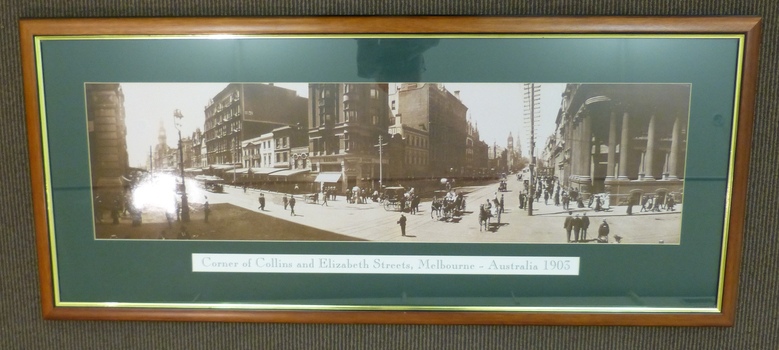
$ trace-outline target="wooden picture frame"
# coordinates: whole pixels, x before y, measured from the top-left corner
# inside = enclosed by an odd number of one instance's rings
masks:
[[[759,17],[300,17],[296,18],[158,18],[22,19],[20,29],[29,155],[43,315],[48,319],[338,323],[731,326],[735,318],[761,28]],[[687,84],[689,115],[680,119],[685,148],[684,200],[693,215],[678,214],[680,240],[676,244],[608,245],[533,244],[496,242],[338,243],[327,238],[310,242],[272,239],[243,242],[189,238],[185,241],[100,236],[94,218],[100,161],[90,149],[99,121],[92,117],[90,88],[125,83],[275,83],[365,84],[373,83],[435,83],[443,92],[447,83],[520,83],[565,84],[560,115],[564,122],[576,91],[599,84]],[[320,270],[218,270],[240,259],[325,259],[329,257],[381,262],[381,267],[342,273],[319,264]],[[395,68],[360,75],[354,62],[344,60],[356,53],[356,39],[379,39],[402,44],[373,54],[378,66],[392,60]],[[599,163],[616,182],[615,145],[604,142],[598,147],[558,143],[562,150],[592,149],[581,159],[594,179]],[[567,273],[535,275],[516,267],[511,273],[453,272],[462,264],[555,264],[562,259]],[[411,76],[402,74],[421,54],[399,63],[397,53],[428,40],[437,40]],[[441,259],[441,271],[403,272],[385,270],[418,262],[420,258]],[[215,269],[196,270],[197,258],[218,259],[221,253],[230,258]],[[582,180],[561,161],[555,181]],[[649,136],[640,133],[630,140],[676,143],[671,137],[654,136],[654,126]],[[633,196],[604,191],[622,199],[613,205],[633,205]],[[594,93],[581,107],[611,99]],[[530,168],[532,194],[538,175],[535,161]],[[647,165],[649,143],[635,164]],[[611,152],[608,163],[593,157]],[[679,137],[677,125],[663,129]],[[339,169],[345,189],[347,169]],[[317,125],[307,129],[308,137],[317,133]],[[578,120],[568,127],[579,131]],[[185,170],[180,156],[182,184]],[[315,172],[310,164],[302,172]]]

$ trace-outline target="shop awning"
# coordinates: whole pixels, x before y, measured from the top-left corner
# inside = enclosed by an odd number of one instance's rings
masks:
[[[185,173],[200,174],[203,172],[203,169],[199,168],[188,168],[184,169],[184,171]]]
[[[230,164],[214,164],[209,167],[215,170],[224,170],[233,169],[237,167],[236,165]]]
[[[283,168],[251,168],[252,175],[253,174],[266,175],[279,171],[286,170]]]
[[[271,176],[279,176],[286,177],[304,173],[309,172],[309,170],[307,169],[286,169],[288,170],[284,170],[272,173]]]
[[[231,173],[241,174],[245,174],[248,172],[248,168],[237,168],[239,169],[229,170],[224,173],[232,174]]]
[[[315,182],[326,183],[335,183],[339,182],[341,177],[341,173],[339,172],[320,172],[317,176],[315,180]]]

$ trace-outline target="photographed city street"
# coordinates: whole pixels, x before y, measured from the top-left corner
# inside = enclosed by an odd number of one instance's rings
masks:
[[[352,84],[227,84],[122,83],[86,85],[96,239],[284,240],[465,243],[680,244],[686,140],[691,86],[687,84],[434,84],[424,83]]]

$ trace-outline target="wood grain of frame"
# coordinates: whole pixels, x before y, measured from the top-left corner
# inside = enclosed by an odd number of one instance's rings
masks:
[[[632,325],[731,326],[735,318],[744,221],[757,72],[758,54],[761,37],[761,19],[757,17],[549,17],[545,18],[501,17],[273,17],[267,18],[158,18],[24,19],[20,21],[20,28],[27,130],[42,309],[45,319],[270,322],[324,323],[489,324],[562,325]],[[37,36],[103,35],[302,34],[388,34],[737,34],[745,36],[737,130],[734,155],[728,231],[720,313],[591,313],[424,311],[270,311],[246,310],[62,307],[55,306],[51,250],[45,179],[36,60],[34,40]]]

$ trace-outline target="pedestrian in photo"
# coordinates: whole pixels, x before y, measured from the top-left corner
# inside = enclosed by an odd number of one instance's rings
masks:
[[[572,226],[574,233],[574,241],[579,243],[580,239],[580,233],[582,226],[582,220],[579,216],[578,214],[573,218],[572,222]]]
[[[326,206],[330,206],[328,204],[328,198],[329,194],[326,190],[323,194],[323,200],[321,204],[320,205]]]
[[[207,200],[204,204],[204,219],[205,223],[208,223],[209,213],[210,215],[210,208],[209,203]]]
[[[602,202],[600,197],[598,195],[595,199],[595,207],[594,209],[596,212],[601,211],[603,210],[602,206]]]
[[[294,209],[294,208],[296,201],[294,197],[295,196],[290,196],[288,203],[290,207],[291,212],[291,216],[295,216],[296,215]]]
[[[571,244],[571,234],[573,227],[573,222],[572,211],[569,211],[568,215],[565,219],[564,224],[564,229],[566,230],[567,238],[567,242]]]
[[[586,242],[587,238],[587,230],[590,224],[590,222],[589,217],[585,214],[587,213],[583,213],[583,215],[581,219],[581,240]]]
[[[402,236],[406,236],[406,218],[402,213],[397,223],[398,224],[400,225]]]
[[[286,195],[287,194],[284,194],[282,200],[282,202],[284,210],[287,210],[287,205],[288,207],[289,200]]]
[[[548,190],[544,190],[544,196],[543,194],[545,205],[548,205],[549,195],[549,194]]]
[[[115,198],[112,205],[110,213],[111,213],[112,223],[113,225],[119,224],[119,215],[122,209],[121,208],[121,203],[119,199],[120,198]]]
[[[608,243],[608,236],[610,232],[610,228],[608,224],[605,219],[604,219],[598,229],[598,243]]]
[[[631,215],[633,214],[633,210],[632,208],[634,204],[633,202],[633,198],[632,197],[628,199],[627,209],[626,211],[627,215]]]
[[[265,211],[266,199],[263,193],[260,193],[258,200],[259,202],[259,208],[261,211]]]
[[[499,200],[500,206],[500,211],[501,213],[505,213],[504,208],[504,196],[505,195],[501,194],[500,201]]]
[[[411,202],[410,206],[411,214],[416,214],[418,211],[419,201],[419,197],[415,194],[414,193],[411,197]]]

